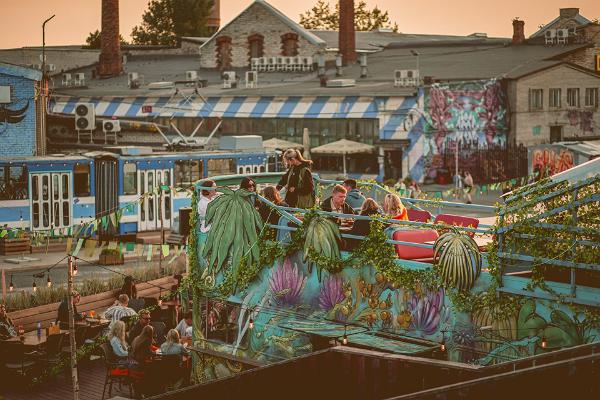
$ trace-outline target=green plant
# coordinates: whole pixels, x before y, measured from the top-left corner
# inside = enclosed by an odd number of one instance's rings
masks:
[[[450,231],[443,234],[437,239],[434,245],[434,259],[443,282],[446,286],[457,288],[458,290],[465,291],[472,289],[481,272],[482,260],[477,244],[472,238],[453,227]]]
[[[121,256],[121,253],[119,249],[117,248],[112,249],[106,248],[104,248],[100,253],[101,257],[103,255],[110,256],[108,255],[115,256]]]
[[[312,270],[313,262],[317,267],[317,272],[319,280],[321,279],[321,273],[323,266],[331,272],[336,272],[336,270],[341,270],[342,265],[339,261],[341,257],[339,246],[341,242],[340,232],[337,224],[328,217],[314,213],[306,215],[303,225],[306,224],[304,240],[304,262],[308,262],[309,271]]]
[[[223,193],[209,203],[206,214],[206,224],[211,224],[202,256],[207,259],[209,272],[215,271],[219,272],[228,260],[234,269],[238,268],[242,257],[246,257],[249,263],[253,263],[259,261],[259,247],[257,246],[258,232],[264,224],[260,216],[250,201],[251,193],[243,189],[235,191],[228,188],[222,188],[217,190]]]

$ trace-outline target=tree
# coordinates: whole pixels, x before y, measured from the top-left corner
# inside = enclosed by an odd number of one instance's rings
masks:
[[[100,49],[101,47],[101,33],[99,30],[95,30],[97,31],[92,32],[91,31],[86,39],[86,45],[85,47],[92,49]],[[119,34],[121,45],[125,45],[130,44],[120,35]]]
[[[174,46],[179,44],[181,36],[208,36],[212,33],[206,23],[214,3],[214,0],[150,0],[148,4],[148,8],[143,15],[141,25],[134,27],[131,36],[134,44],[155,45],[167,45]]]
[[[323,0],[318,0],[313,8],[300,15],[300,24],[304,27],[308,29],[337,30],[339,26],[339,2],[337,2],[333,10],[327,1]],[[372,10],[367,8],[367,4],[363,1],[359,1],[355,6],[355,26],[358,31],[369,31],[381,28],[391,29],[395,32],[399,31],[397,23],[392,24],[390,21],[388,11],[383,11],[376,6]]]

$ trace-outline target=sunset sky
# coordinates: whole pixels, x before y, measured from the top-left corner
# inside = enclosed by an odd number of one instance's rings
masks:
[[[500,0],[446,0],[366,0],[369,6],[378,6],[389,11],[391,19],[398,23],[400,32],[465,35],[475,32],[485,32],[489,35],[507,37],[512,35],[512,18],[518,17],[526,22],[525,28],[527,37],[537,30],[539,25],[550,21],[558,15],[558,9],[562,7],[580,7],[582,15],[592,20],[600,17],[600,0]],[[42,36],[41,23],[53,13],[57,16],[46,26],[46,45],[83,44],[89,32],[100,28],[101,0],[1,0],[0,48],[6,48],[41,45]],[[128,39],[133,26],[140,23],[142,14],[149,0],[120,0],[121,32],[124,38]],[[291,18],[297,21],[300,13],[311,7],[317,0],[268,0],[271,4],[278,8]],[[222,23],[226,23],[253,1],[250,0],[221,0],[221,15]]]

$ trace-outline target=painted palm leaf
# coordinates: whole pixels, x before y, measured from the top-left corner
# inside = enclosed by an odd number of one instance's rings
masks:
[[[477,244],[471,237],[454,229],[449,232],[445,233],[438,238],[434,245],[434,261],[438,266],[442,279],[446,286],[453,287],[463,291],[472,289],[481,272],[482,260]]]

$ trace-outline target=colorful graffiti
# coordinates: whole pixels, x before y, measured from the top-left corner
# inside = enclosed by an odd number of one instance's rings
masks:
[[[545,148],[543,149],[534,149],[532,156],[532,162],[531,166],[534,173],[538,173],[540,179],[562,172],[573,167],[574,165],[574,156],[572,152],[566,149],[561,149]]]
[[[423,152],[425,159],[425,171],[428,176],[434,175],[437,167],[432,163],[436,156],[455,149],[459,143],[462,158],[471,150],[483,149],[492,146],[506,146],[507,121],[506,96],[500,82],[494,80],[451,84],[437,84],[432,86],[425,101],[427,121],[424,127],[424,143]]]
[[[582,134],[594,133],[593,124],[594,111],[587,111],[571,110],[567,112],[567,118],[571,126],[575,126],[580,128]]]

